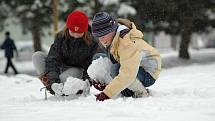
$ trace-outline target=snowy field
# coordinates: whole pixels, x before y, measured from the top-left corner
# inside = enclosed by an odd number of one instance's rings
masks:
[[[115,100],[109,100],[102,102],[96,102],[94,94],[98,93],[93,87],[91,90],[91,94],[87,97],[82,97],[73,100],[53,97],[55,96],[48,95],[48,100],[44,100],[44,92],[39,92],[42,85],[36,77],[21,74],[14,76],[10,76],[0,75],[0,90],[1,94],[0,103],[0,121],[86,121],[158,121],[215,121],[215,74],[213,69],[215,69],[215,62],[211,63],[203,64],[194,64],[187,66],[180,66],[163,70],[160,77],[153,86],[149,88],[151,92],[151,96],[146,98],[132,99],[134,98],[119,98]]]

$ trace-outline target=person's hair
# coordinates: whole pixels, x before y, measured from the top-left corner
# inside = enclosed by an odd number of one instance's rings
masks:
[[[88,46],[92,43],[93,39],[92,35],[88,30],[86,33],[85,31],[83,36],[84,37],[82,37],[85,42]],[[63,36],[67,39],[68,39],[72,36],[69,34],[69,29],[65,26],[63,30]]]
[[[10,32],[8,31],[6,32],[5,33],[6,36],[10,36]]]

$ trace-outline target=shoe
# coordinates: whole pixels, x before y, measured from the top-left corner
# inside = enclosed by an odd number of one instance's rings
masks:
[[[132,97],[134,98],[138,98],[147,97],[149,96],[149,92],[147,88],[146,90],[142,91],[135,91]]]
[[[148,97],[149,95],[148,91],[147,90],[143,84],[138,80],[140,79],[137,79],[127,88],[133,91],[134,93],[132,97],[135,98]]]

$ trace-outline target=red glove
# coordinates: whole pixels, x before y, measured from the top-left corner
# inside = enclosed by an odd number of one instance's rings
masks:
[[[105,89],[106,85],[107,84],[103,84],[99,82],[97,82],[93,80],[92,83],[92,84],[97,90],[102,91]]]
[[[39,77],[39,78],[48,91],[53,95],[55,94],[53,90],[51,89],[51,85],[48,79],[46,74],[43,75]]]
[[[49,82],[46,74],[43,75],[39,77],[39,78],[43,84],[44,86],[48,86],[49,84]]]
[[[102,93],[95,95],[96,97],[96,101],[103,101],[109,99],[110,99],[104,92],[100,92]]]

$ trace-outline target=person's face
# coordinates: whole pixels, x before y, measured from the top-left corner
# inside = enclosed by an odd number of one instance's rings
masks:
[[[72,32],[69,30],[70,37],[71,36],[75,38],[79,38],[83,37],[84,33],[78,33]]]
[[[105,46],[109,46],[112,42],[113,38],[115,34],[115,30],[114,32],[109,33],[101,37],[99,37],[99,41]]]

